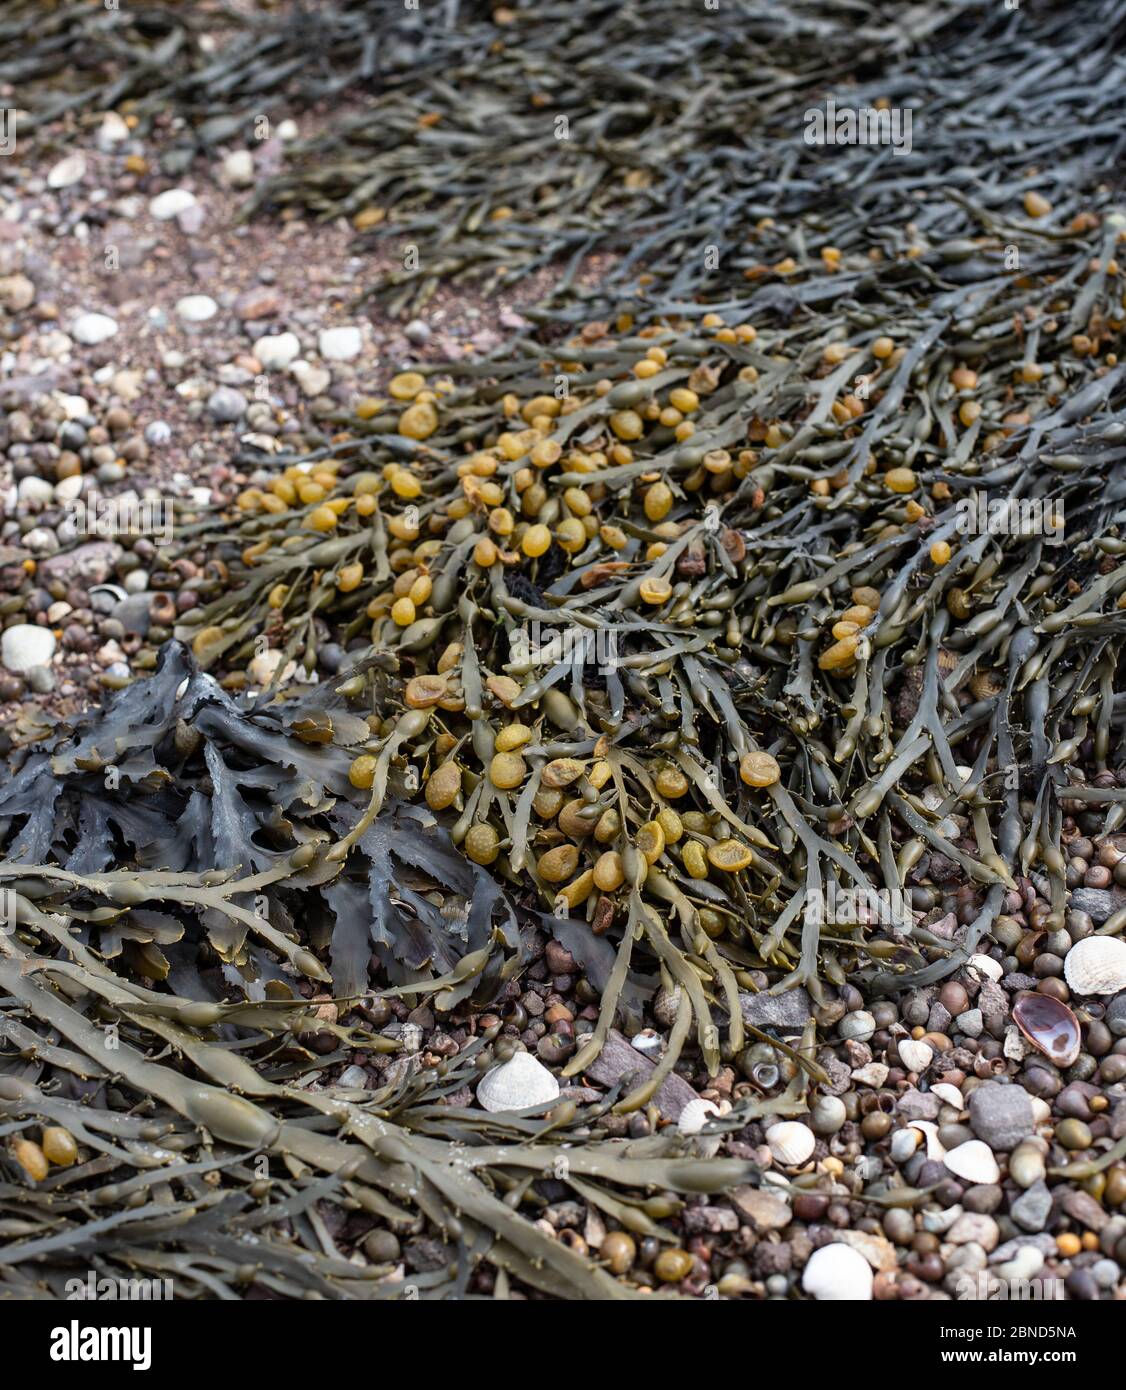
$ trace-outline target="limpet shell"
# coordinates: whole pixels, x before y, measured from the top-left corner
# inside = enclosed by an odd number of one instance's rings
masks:
[[[999,982],[1004,973],[1002,965],[991,957],[983,954],[978,953],[969,957],[966,963],[966,968],[978,974],[983,975],[995,982]]]
[[[932,1094],[936,1095],[942,1102],[960,1111],[964,1110],[966,1106],[965,1098],[959,1088],[950,1083],[944,1083],[933,1084],[930,1089]]]
[[[896,1044],[900,1059],[910,1072],[923,1073],[932,1061],[934,1053],[930,1045],[920,1040],[902,1039]]]
[[[802,1289],[817,1301],[865,1301],[873,1298],[873,1272],[868,1262],[860,1252],[841,1242],[833,1242],[814,1251],[804,1269],[802,1277]]]
[[[1074,993],[1081,995],[1115,994],[1126,988],[1126,942],[1114,937],[1092,935],[1081,940],[1072,946],[1064,960],[1064,973],[1067,984]]]
[[[776,1161],[785,1166],[791,1167],[803,1164],[812,1156],[817,1140],[811,1129],[799,1122],[781,1122],[770,1129],[766,1135],[768,1145]]]
[[[484,1109],[493,1113],[525,1109],[557,1100],[560,1092],[558,1083],[550,1071],[528,1052],[517,1052],[507,1061],[489,1071],[481,1080],[477,1089],[477,1100]]]
[[[947,1169],[956,1176],[976,1185],[991,1185],[1000,1181],[1000,1170],[992,1151],[984,1141],[975,1139],[964,1143],[947,1152],[943,1160]]]
[[[908,1127],[918,1131],[925,1136],[927,1155],[928,1160],[942,1160],[948,1152],[938,1138],[938,1127],[934,1122],[921,1120],[912,1120]]]

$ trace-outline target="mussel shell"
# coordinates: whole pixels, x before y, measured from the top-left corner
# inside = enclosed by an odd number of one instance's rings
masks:
[[[1073,1011],[1060,1001],[1044,994],[1030,993],[1020,997],[1013,1006],[1012,1017],[1025,1038],[1056,1065],[1062,1068],[1072,1065],[1078,1057],[1081,1049],[1081,1035],[1079,1023]]]

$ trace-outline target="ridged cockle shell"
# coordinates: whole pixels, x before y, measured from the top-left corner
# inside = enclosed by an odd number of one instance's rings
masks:
[[[766,1139],[772,1154],[777,1162],[788,1167],[797,1166],[806,1162],[812,1155],[816,1142],[816,1137],[808,1126],[798,1122],[782,1122],[772,1127],[766,1134]]]
[[[1126,943],[1115,937],[1092,935],[1077,942],[1068,953],[1064,962],[1064,973],[1069,988],[1078,995],[1094,995],[1115,994],[1126,988]]]

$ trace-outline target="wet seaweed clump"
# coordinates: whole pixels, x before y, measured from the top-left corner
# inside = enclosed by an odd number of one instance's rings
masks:
[[[572,1146],[602,1109],[567,1100],[533,1117],[468,1109],[469,1085],[513,1052],[476,1018],[521,956],[516,924],[497,883],[455,851],[428,811],[390,804],[357,837],[347,863],[325,851],[359,826],[360,810],[348,777],[352,751],[369,730],[330,690],[312,691],[284,714],[237,705],[173,643],[157,671],[22,760],[3,786],[1,882],[9,929],[0,939],[0,1119],[5,1145],[0,1193],[6,1243],[0,1255],[0,1285],[9,1296],[62,1298],[70,1278],[173,1279],[178,1297],[402,1297],[404,1282],[395,1233],[421,1235],[439,1254],[410,1280],[417,1297],[461,1296],[482,1267],[499,1293],[515,1285],[562,1297],[621,1297],[633,1292],[580,1252],[547,1237],[512,1199],[540,1180],[573,1185],[592,1206],[656,1235],[637,1194],[713,1191],[755,1177],[754,1166],[731,1158],[689,1163],[675,1133],[624,1150],[612,1143]],[[369,965],[394,996],[432,995],[434,1009],[463,1023],[466,1041],[450,1058],[412,1047],[369,980]],[[381,1086],[367,1087],[356,1061],[391,1055]]]

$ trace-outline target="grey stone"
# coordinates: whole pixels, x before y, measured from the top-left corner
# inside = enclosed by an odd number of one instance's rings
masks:
[[[929,1092],[924,1093],[916,1089],[909,1089],[900,1096],[896,1103],[896,1112],[909,1120],[936,1120],[940,1110],[940,1099]]]
[[[985,979],[982,983],[977,1000],[977,1006],[986,1020],[996,1017],[1006,1017],[1009,1012],[1009,999],[1005,992],[996,982]]]
[[[627,1086],[644,1082],[653,1072],[655,1064],[638,1052],[620,1032],[612,1029],[599,1056],[586,1070],[585,1074],[602,1086],[610,1087],[622,1082]],[[696,1093],[687,1081],[674,1072],[667,1077],[656,1093],[654,1099],[662,1118],[676,1120],[686,1105],[697,1098]]]
[[[1018,1084],[987,1081],[976,1087],[969,1097],[970,1124],[976,1137],[985,1141],[994,1151],[1009,1151],[1034,1132],[1034,1119],[1031,1100],[1027,1092]]]
[[[1104,1022],[1111,1032],[1118,1037],[1126,1036],[1126,991],[1114,997],[1107,1006],[1104,1018]]]
[[[220,386],[210,396],[207,403],[208,411],[215,420],[221,423],[232,423],[239,420],[245,415],[248,403],[246,397],[234,387]]]
[[[1046,1256],[1057,1254],[1057,1244],[1054,1237],[1046,1233],[1038,1233],[1014,1238],[997,1247],[989,1256],[989,1264],[1004,1263],[1015,1257],[1020,1250],[1027,1246],[1033,1246]]]
[[[984,1024],[981,1008],[976,1007],[965,1011],[957,1016],[956,1023],[958,1030],[967,1036],[973,1038],[978,1038],[983,1030]]]
[[[1072,1218],[1096,1233],[1108,1224],[1110,1218],[1107,1213],[1093,1197],[1081,1189],[1075,1188],[1063,1192],[1060,1201],[1061,1208]]]
[[[1051,1194],[1044,1181],[1040,1179],[1011,1203],[1009,1213],[1013,1221],[1024,1230],[1030,1232],[1039,1232],[1043,1230],[1051,1210],[1052,1201]]]
[[[1096,925],[1101,924],[1122,906],[1126,904],[1126,891],[1084,887],[1079,887],[1071,891],[1069,905],[1073,910],[1087,913]]]
[[[51,557],[40,563],[37,579],[45,586],[56,580],[68,585],[73,584],[86,585],[104,583],[110,576],[116,564],[123,554],[122,548],[114,541],[94,541],[72,550]]]
[[[811,1015],[811,1001],[806,989],[798,987],[777,995],[762,992],[755,994],[740,993],[740,1007],[744,1022],[760,1029],[773,1029],[782,1034],[802,1032]]]
[[[126,632],[143,637],[147,635],[150,623],[150,613],[152,598],[148,592],[133,595],[117,603],[113,610],[113,617],[121,623]]]
[[[171,427],[164,420],[154,420],[145,427],[144,437],[149,446],[160,447],[170,442],[172,435]]]
[[[937,999],[931,1006],[927,1024],[927,1031],[946,1034],[952,1020],[952,1015]]]

